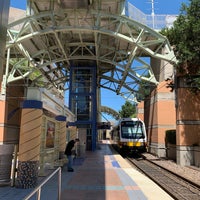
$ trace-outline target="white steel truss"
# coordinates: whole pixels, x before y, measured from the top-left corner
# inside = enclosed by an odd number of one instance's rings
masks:
[[[56,0],[28,0],[27,17],[13,22],[8,25],[7,50],[7,63],[5,84],[21,79],[27,78],[31,79],[31,84],[49,89],[54,87],[63,94],[68,88],[70,66],[88,62],[97,65],[97,73],[98,87],[107,88],[128,99],[134,101],[142,80],[154,85],[158,83],[150,65],[144,58],[148,58],[152,57],[166,61],[172,64],[176,63],[176,59],[173,51],[166,37],[144,25],[125,16],[123,11],[124,7],[124,2],[119,0],[100,1],[100,0],[82,1]],[[166,53],[163,54],[163,48]]]

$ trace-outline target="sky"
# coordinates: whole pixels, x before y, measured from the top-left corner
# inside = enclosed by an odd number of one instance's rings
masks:
[[[151,14],[152,12],[152,6],[151,2],[153,1],[154,3],[154,13],[159,15],[160,14],[169,14],[174,15],[179,14],[180,8],[182,3],[186,3],[186,5],[189,1],[190,0],[129,0],[129,2],[133,4],[136,7],[142,11],[143,13],[147,14]]]
[[[129,0],[130,3],[140,10],[145,14],[151,14],[152,12],[152,1],[154,2],[154,13],[158,15],[161,14],[178,15],[180,12],[181,4],[184,3],[188,4],[189,0]],[[121,106],[125,103],[125,99],[120,96],[117,95],[113,92],[109,90],[102,90],[102,94],[101,105],[109,107],[117,111],[121,110]],[[26,7],[26,0],[10,0],[11,6],[16,8],[25,9]],[[103,114],[103,118],[110,120],[110,116],[106,115]]]

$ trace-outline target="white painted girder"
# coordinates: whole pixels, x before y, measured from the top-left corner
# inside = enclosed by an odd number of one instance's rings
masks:
[[[61,17],[61,13],[58,13],[49,11],[32,15],[9,24],[8,29],[7,49],[11,49],[10,64],[15,69],[9,72],[7,82],[18,80],[17,79],[26,77],[35,70],[39,70],[43,77],[44,85],[51,85],[64,91],[69,89],[65,87],[66,83],[69,79],[64,76],[69,73],[71,62],[76,61],[90,60],[97,64],[98,74],[99,86],[110,89],[118,94],[135,101],[135,95],[141,80],[156,84],[157,83],[150,65],[140,58],[146,56],[164,60],[172,64],[176,63],[176,59],[173,51],[168,41],[165,37],[153,30],[143,25],[124,16],[105,13],[91,9],[86,11],[82,10],[62,10],[64,18]],[[29,64],[30,72],[14,76],[13,72],[20,69],[16,67],[23,62]],[[52,70],[46,71],[46,66],[52,65],[59,66]],[[134,59],[141,63],[141,66],[132,66]],[[59,77],[56,78],[52,75],[56,70]],[[17,31],[13,31],[15,26],[22,27]],[[106,81],[116,83],[105,85]],[[165,54],[162,54],[163,47],[165,50]],[[108,73],[112,71],[116,73]],[[13,65],[13,60],[16,61]]]

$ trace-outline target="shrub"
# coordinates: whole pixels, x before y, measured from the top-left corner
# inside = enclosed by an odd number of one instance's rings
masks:
[[[176,130],[166,130],[166,134],[165,139],[166,143],[175,144],[176,144]]]

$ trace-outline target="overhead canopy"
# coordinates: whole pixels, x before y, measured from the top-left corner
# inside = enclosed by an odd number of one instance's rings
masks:
[[[8,70],[7,83],[26,77],[31,78],[32,84],[49,89],[53,87],[57,89],[62,93],[68,89],[70,66],[75,65],[82,65],[89,64],[97,66],[97,73],[98,87],[107,88],[131,100],[135,100],[135,95],[138,91],[138,86],[143,79],[152,84],[158,84],[150,65],[146,61],[146,57],[153,57],[164,60],[173,64],[176,62],[174,54],[167,39],[163,36],[155,31],[125,16],[125,1],[121,0],[28,0],[27,7],[27,16],[17,21],[10,23],[8,27],[7,52],[7,66]],[[163,49],[165,49],[165,54],[161,54]]]

